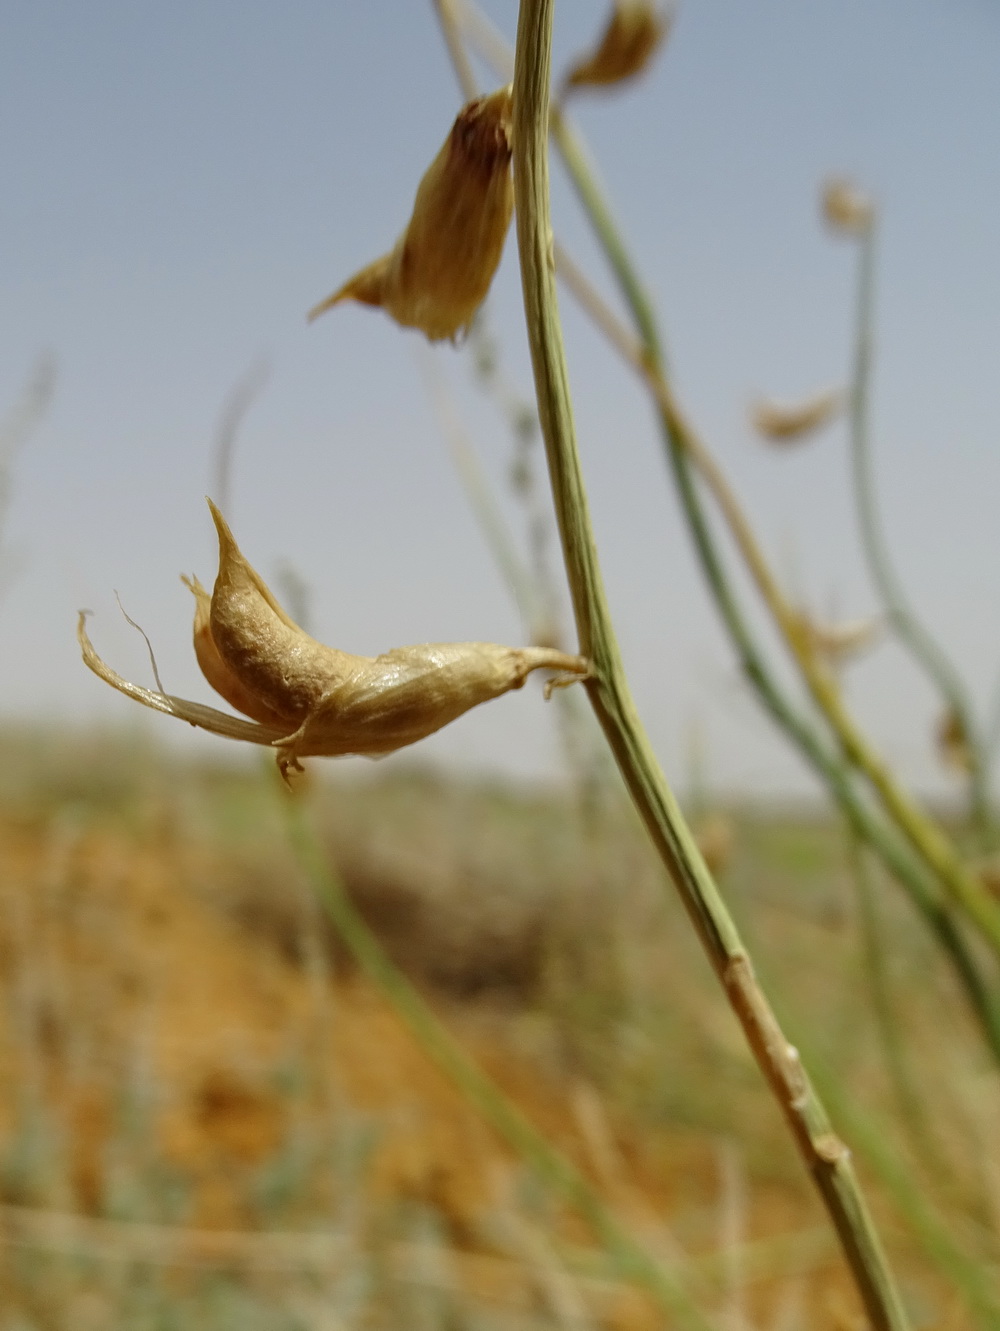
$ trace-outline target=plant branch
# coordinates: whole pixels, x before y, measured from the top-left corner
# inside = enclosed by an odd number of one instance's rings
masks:
[[[872,580],[882,600],[889,624],[937,687],[958,724],[968,750],[971,814],[981,837],[988,842],[992,820],[988,787],[986,748],[971,707],[964,683],[947,655],[921,621],[910,602],[891,559],[880,518],[876,494],[870,437],[870,390],[874,349],[874,290],[877,229],[874,220],[858,241],[857,309],[853,367],[849,400],[849,423],[853,485],[862,545]]]
[[[668,394],[669,410],[660,397],[665,385],[656,318],[615,221],[592,172],[579,137],[555,107],[549,117],[555,141],[641,334],[641,341],[624,326],[557,240],[553,241],[557,272],[584,310],[628,364],[643,379],[656,401],[662,434],[687,524],[708,586],[731,637],[745,675],[763,705],[826,784],[854,831],[873,847],[910,896],[949,957],[995,1057],[1000,1062],[1000,1003],[985,981],[953,915],[953,906],[941,900],[937,883],[859,795],[843,759],[831,751],[808,721],[794,708],[775,679],[755,641],[716,546],[693,477],[689,433],[678,429],[679,417]],[[454,38],[455,7],[460,10],[462,24],[503,78],[511,76],[513,59],[501,35],[469,0],[442,0]],[[729,493],[717,467],[711,472]],[[750,530],[744,519],[740,525],[745,534]]]
[[[948,837],[915,803],[868,741],[845,707],[837,680],[816,653],[804,618],[787,600],[758,543],[750,523],[714,457],[682,412],[664,374],[655,317],[578,139],[562,115],[551,116],[551,131],[642,335],[639,342],[605,306],[598,317],[599,326],[620,353],[644,379],[656,401],[687,517],[705,570],[721,608],[723,598],[736,605],[713,550],[706,522],[695,514],[697,500],[692,487],[683,477],[684,461],[693,464],[714,497],[746,565],[796,663],[813,700],[832,729],[847,759],[866,776],[897,826],[1000,956],[1000,907],[964,863]],[[593,318],[601,298],[587,285],[580,299]],[[581,275],[571,267],[568,274],[576,290]],[[731,632],[734,626],[734,615],[724,610]],[[1000,1031],[1000,1013],[992,1018]]]
[[[749,956],[653,756],[631,700],[609,614],[594,543],[576,443],[555,289],[547,157],[553,0],[522,0],[519,13],[514,82],[514,166],[518,239],[526,317],[541,421],[557,516],[582,652],[592,659],[595,677],[585,686],[635,804],[677,888],[755,1056],[780,1105],[795,1140],[833,1219],[867,1311],[879,1330],[908,1325],[851,1163],[849,1151],[835,1134],[794,1048],[788,1042],[754,976]]]

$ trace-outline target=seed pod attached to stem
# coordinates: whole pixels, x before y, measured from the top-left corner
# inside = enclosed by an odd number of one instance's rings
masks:
[[[843,408],[845,396],[839,389],[830,389],[798,403],[786,403],[759,399],[750,409],[751,424],[763,438],[772,443],[786,444],[799,442],[831,421]]]
[[[584,86],[606,86],[628,81],[644,71],[669,31],[670,19],[652,0],[616,0],[606,28],[595,50],[578,61],[567,74],[565,81],[566,89]]]
[[[209,501],[220,542],[219,571],[211,598],[196,578],[183,578],[195,596],[194,641],[196,656],[208,683],[231,705],[253,719],[249,722],[205,706],[127,682],[103,662],[90,642],[81,613],[78,634],[85,663],[108,684],[147,706],[178,717],[210,732],[277,748],[281,773],[300,768],[301,756],[383,755],[430,735],[471,708],[522,686],[529,673],[540,668],[559,672],[547,689],[587,677],[588,661],[547,647],[510,648],[482,642],[427,644],[398,648],[374,658],[349,654],[315,641],[290,619],[243,555],[219,510]]]
[[[821,200],[821,207],[824,218],[832,229],[848,236],[861,237],[871,231],[875,218],[875,207],[873,201],[852,181],[844,177],[833,177],[824,184]]]
[[[410,221],[392,251],[369,264],[308,314],[311,321],[342,300],[352,299],[371,306],[381,306],[401,325],[421,329],[431,341],[453,338],[466,329],[485,298],[500,261],[513,210],[510,133],[511,91],[509,86],[468,103],[460,113],[444,145],[420,182]]]

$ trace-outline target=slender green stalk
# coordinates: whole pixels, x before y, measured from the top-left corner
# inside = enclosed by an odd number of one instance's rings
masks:
[[[678,1325],[693,1331],[713,1331],[713,1324],[698,1308],[679,1282],[635,1242],[583,1175],[545,1137],[470,1058],[399,969],[391,961],[347,895],[328,862],[299,799],[281,793],[290,841],[298,860],[337,931],[363,973],[381,991],[427,1053],[489,1125],[522,1157],[534,1172],[587,1219],[624,1277],[647,1290]]]
[[[877,227],[874,220],[858,241],[857,305],[854,356],[849,403],[849,416],[853,485],[862,545],[873,582],[881,598],[889,625],[936,685],[959,726],[967,745],[971,812],[980,837],[988,842],[992,820],[985,749],[964,684],[950,659],[919,618],[892,563],[880,518],[874,479],[870,434],[870,399],[874,344],[874,293]]]
[[[613,316],[602,310],[600,323],[616,347],[645,378],[657,403],[676,476],[681,460],[694,466],[712,492],[751,575],[797,665],[813,701],[830,726],[849,762],[865,775],[899,829],[1000,957],[1000,906],[966,865],[952,842],[901,785],[852,718],[843,700],[837,679],[818,656],[801,617],[787,601],[760,548],[750,524],[719,466],[681,411],[666,380],[653,345],[636,348],[629,334],[620,330]],[[695,533],[702,559],[712,539],[703,520]],[[617,234],[614,248],[605,250],[614,265],[628,260]],[[554,136],[565,152],[566,138],[565,122],[553,122]],[[641,326],[649,326],[652,317],[646,304],[633,313]],[[566,159],[573,175],[586,169],[580,158],[573,156]],[[589,176],[580,198],[588,199],[597,187]],[[594,224],[608,225],[610,215],[606,207]],[[681,489],[687,503],[695,492],[688,483]],[[594,296],[589,292],[584,299],[593,308]],[[633,272],[630,287],[637,283]]]
[[[631,309],[644,339],[639,354],[615,335],[615,343],[646,377],[658,405],[676,477],[679,472],[679,455],[695,466],[717,501],[743,558],[794,659],[814,701],[835,734],[848,760],[866,776],[897,826],[1000,956],[1000,908],[966,865],[946,835],[915,803],[868,741],[845,707],[837,682],[815,653],[800,617],[788,603],[762,553],[750,525],[719,467],[678,407],[664,375],[658,352],[659,342],[650,304],[644,299]],[[551,121],[554,136],[625,295],[641,287],[619,235],[577,141],[561,116]],[[711,541],[706,524],[701,521],[695,534],[704,565],[704,550]],[[694,490],[686,484],[685,506],[690,524],[693,515],[687,503]],[[603,316],[604,331],[614,335],[608,316]],[[593,212],[595,199],[601,202],[600,210]]]
[[[692,459],[715,481],[715,495],[729,496],[728,487],[703,447],[692,448],[693,438],[667,391],[659,355],[660,339],[653,310],[645,296],[633,306],[631,293],[643,290],[606,203],[590,172],[578,140],[564,120],[553,120],[553,134],[588,213],[597,201],[601,208],[591,215],[597,234],[628,301],[644,342],[640,348],[631,347],[629,335],[623,332],[559,251],[559,274],[571,277],[572,289],[623,355],[649,379],[657,404],[662,433],[684,513],[708,585],[737,652],[744,673],[754,687],[762,704],[824,781],[856,834],[873,847],[909,894],[952,961],[995,1056],[1000,1062],[1000,1000],[985,984],[947,904],[941,902],[938,887],[860,797],[842,760],[837,757],[782,692],[755,642],[719,554],[694,481]],[[741,544],[756,549],[745,520],[730,504],[730,525],[750,538]],[[783,598],[769,577],[765,581],[774,600],[783,606]],[[841,734],[847,726],[839,703],[833,712],[841,721]]]
[[[843,1074],[828,1065],[818,1051],[809,1049],[810,1062],[825,1097],[834,1108],[840,1120],[849,1126],[851,1137],[891,1194],[901,1214],[920,1241],[929,1256],[961,1293],[983,1331],[995,1331],[1000,1324],[1000,1292],[987,1264],[981,1257],[974,1255],[956,1234],[953,1220],[942,1217],[891,1146],[892,1130],[867,1108],[862,1113],[845,1092]]]
[[[582,652],[593,661],[594,678],[587,683],[588,694],[637,808],[677,888],[755,1056],[778,1101],[798,1147],[831,1215],[867,1310],[876,1328],[904,1328],[908,1323],[852,1166],[849,1151],[835,1134],[794,1048],[788,1042],[755,978],[749,956],[652,753],[631,700],[604,593],[577,450],[555,289],[547,157],[553,0],[522,0],[519,13],[514,80],[514,165],[518,239],[526,317],[540,415],[561,539]]]
[[[433,353],[427,351],[424,361],[428,386],[458,475],[487,545],[515,603],[531,644],[558,646],[562,639],[557,590],[549,570],[537,532],[533,541],[534,562],[530,567],[522,558],[477,455],[460,422]],[[567,761],[583,807],[592,811],[599,807],[611,772],[607,751],[590,718],[585,701],[571,690],[559,690],[554,699],[557,707],[557,722]],[[544,536],[549,536],[551,521],[544,522],[541,515],[531,512],[531,527],[545,526]],[[532,407],[531,419],[538,426]]]
[[[717,549],[694,481],[690,435],[665,389],[660,336],[653,310],[579,138],[565,118],[554,107],[549,126],[579,196],[640,331],[642,343],[636,346],[556,241],[557,268],[575,296],[625,359],[646,378],[656,400],[662,433],[685,516],[706,581],[736,649],[745,674],[767,710],[825,782],[855,831],[873,847],[910,895],[943,946],[980,1021],[995,1057],[1000,1061],[1000,1000],[986,985],[947,903],[941,903],[936,883],[859,796],[843,760],[833,753],[784,695],[755,642]],[[501,39],[473,5],[461,0],[461,19],[504,77],[510,74],[510,57]],[[737,512],[737,523],[746,538],[748,525]],[[446,22],[451,26],[455,19],[449,2]],[[717,482],[723,479],[717,469],[711,469]]]
[[[918,1154],[933,1173],[947,1177],[947,1166],[931,1128],[921,1096],[906,1055],[906,1051],[892,997],[887,963],[889,950],[879,916],[877,897],[864,847],[849,828],[847,834],[849,868],[854,884],[860,924],[862,968],[869,985],[872,1009],[883,1052],[883,1059],[902,1120],[906,1125]]]
[[[551,634],[552,614],[529,568],[519,553],[516,542],[497,503],[489,480],[457,416],[438,365],[430,351],[421,357],[429,390],[454,464],[476,519],[495,562],[505,581],[533,643]]]

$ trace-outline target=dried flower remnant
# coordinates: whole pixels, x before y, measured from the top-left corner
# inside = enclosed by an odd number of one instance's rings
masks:
[[[995,899],[1000,900],[1000,856],[995,855],[970,866],[984,887]]]
[[[735,829],[731,820],[719,811],[708,815],[698,821],[693,827],[696,844],[711,873],[715,876],[724,873],[731,861],[734,852],[736,839]]]
[[[586,86],[607,86],[630,80],[644,71],[669,31],[670,18],[649,0],[616,0],[613,11],[595,51],[579,60],[568,73],[565,80],[566,88]]]
[[[827,181],[823,188],[822,199],[822,213],[827,222],[834,230],[856,237],[862,237],[870,231],[874,223],[875,211],[873,201],[852,182],[845,178],[834,178]]]
[[[955,772],[966,774],[972,769],[972,755],[968,737],[962,719],[953,708],[948,708],[938,722],[935,735],[939,756],[944,766]]]
[[[275,747],[281,772],[300,768],[299,758],[310,756],[383,755],[430,735],[471,708],[522,686],[529,673],[540,668],[558,672],[546,689],[587,677],[589,668],[585,659],[544,647],[509,648],[487,642],[424,644],[396,649],[374,658],[353,655],[319,643],[292,622],[241,552],[223,516],[209,500],[220,543],[219,571],[211,598],[196,578],[183,578],[195,596],[194,641],[197,660],[210,686],[250,721],[126,681],[102,661],[89,641],[82,612],[77,633],[86,665],[111,686],[147,706],[222,736]]]
[[[816,395],[807,400],[797,403],[785,403],[763,400],[758,401],[750,407],[750,418],[753,428],[768,442],[779,444],[791,444],[799,442],[831,421],[841,410],[844,404],[844,394],[839,390],[833,389]]]
[[[510,161],[511,88],[507,86],[488,96],[472,100],[462,110],[442,148],[419,184],[410,221],[392,251],[369,264],[308,314],[311,321],[341,301],[350,300],[382,308],[401,325],[421,329],[431,341],[453,338],[466,329],[487,294],[503,252],[514,204]]]
[[[831,623],[817,620],[805,612],[799,612],[796,617],[796,631],[800,644],[816,657],[832,668],[837,668],[870,647],[877,639],[882,627],[882,621],[878,616]]]

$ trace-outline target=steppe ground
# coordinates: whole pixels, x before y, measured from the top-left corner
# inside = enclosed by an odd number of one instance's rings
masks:
[[[172,759],[141,738],[7,731],[0,744],[0,1331],[342,1328],[654,1328],[665,1322],[601,1249],[586,1223],[553,1198],[453,1089],[337,941],[288,843],[286,801],[305,802],[347,890],[387,949],[477,1061],[596,1185],[615,1212],[725,1331],[792,1331],[865,1326],[824,1215],[680,910],[617,791],[583,807],[577,794],[462,783],[395,759],[352,781],[317,763],[291,797],[263,765],[225,766]],[[730,901],[788,1026],[837,1094],[874,1119],[931,1200],[953,1210],[955,1232],[995,1255],[1000,1193],[988,1143],[997,1092],[959,998],[927,937],[891,884],[876,880],[884,972],[903,1081],[887,1073],[886,1026],[873,1018],[871,967],[843,830],[824,814],[732,808],[693,811]],[[918,1328],[970,1327],[961,1300],[920,1247],[893,1191],[862,1154],[860,1162]]]

